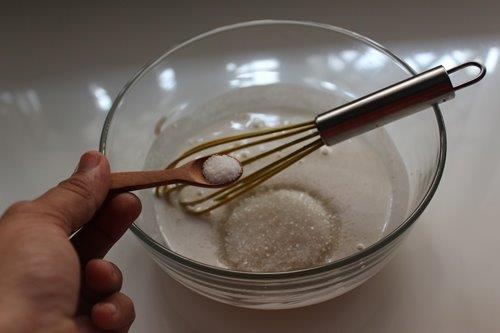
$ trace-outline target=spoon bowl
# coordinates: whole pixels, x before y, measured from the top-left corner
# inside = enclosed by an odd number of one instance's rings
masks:
[[[234,182],[242,176],[242,171],[238,177],[227,182],[219,183],[212,183],[207,180],[203,173],[203,166],[206,160],[213,155],[208,155],[188,162],[177,168],[170,168],[162,170],[125,172],[116,172],[111,174],[111,182],[110,191],[117,192],[123,192],[132,191],[166,185],[175,184],[184,184],[201,187],[210,188],[217,188],[224,187]]]

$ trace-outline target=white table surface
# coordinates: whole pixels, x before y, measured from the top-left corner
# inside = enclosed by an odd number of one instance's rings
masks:
[[[1,4],[0,14],[0,211],[16,200],[34,197],[69,174],[83,150],[96,148],[105,113],[118,90],[143,63],[182,40],[220,25],[251,19],[278,18],[313,20],[350,28],[385,44],[421,71],[440,62],[448,66],[464,60],[477,58],[485,63],[489,72],[481,84],[460,93],[456,99],[443,106],[449,141],[448,159],[443,178],[436,195],[394,260],[376,276],[355,290],[336,299],[315,306],[283,311],[258,311],[236,308],[211,301],[180,286],[164,274],[150,259],[135,237],[129,231],[107,257],[121,267],[125,275],[124,289],[135,301],[137,316],[132,332],[484,332],[500,332],[500,218],[500,132],[498,128],[500,124],[500,1],[442,1],[434,5],[431,1],[174,1],[164,2],[86,1],[72,4],[51,2]]]

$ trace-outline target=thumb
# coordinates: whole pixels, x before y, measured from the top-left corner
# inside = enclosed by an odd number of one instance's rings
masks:
[[[77,230],[91,219],[106,198],[110,184],[110,169],[108,161],[101,153],[94,151],[90,151],[82,155],[76,170],[72,176],[47,192],[34,201],[43,206],[49,216],[56,219],[56,221],[65,231],[69,235]]]

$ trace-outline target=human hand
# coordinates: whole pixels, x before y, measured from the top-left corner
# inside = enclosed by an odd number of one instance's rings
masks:
[[[109,249],[123,234],[140,213],[141,207],[139,200],[132,194],[128,193],[107,197],[110,181],[109,163],[103,155],[97,152],[88,152],[82,156],[76,171],[73,175],[35,200],[17,203],[10,207],[0,219],[0,332],[62,332],[66,333],[115,332],[127,332],[135,317],[133,303],[127,296],[121,293],[122,277],[120,270],[113,264],[102,259]],[[81,228],[73,238],[68,237]]]

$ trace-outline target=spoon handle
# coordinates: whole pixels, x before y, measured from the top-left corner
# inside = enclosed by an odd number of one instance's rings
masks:
[[[111,176],[111,182],[110,191],[117,192],[124,192],[137,190],[171,184],[184,179],[182,169],[176,168],[172,169],[153,171],[120,172],[112,173]]]

